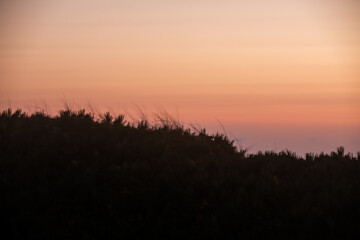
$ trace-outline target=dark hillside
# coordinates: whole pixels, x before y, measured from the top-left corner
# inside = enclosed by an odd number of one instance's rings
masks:
[[[29,115],[22,112],[8,110],[0,114],[0,215],[2,219],[0,229],[3,239],[186,239],[360,239],[360,159],[345,153],[342,147],[330,154],[308,155],[304,159],[289,151],[280,153],[268,152],[248,155],[243,151],[237,151],[231,141],[223,135],[208,135],[205,130],[196,133],[180,126],[168,124],[155,127],[144,121],[134,124],[127,123],[123,116],[113,117],[106,113],[99,121],[84,111],[74,112],[67,110],[54,117],[39,113]]]

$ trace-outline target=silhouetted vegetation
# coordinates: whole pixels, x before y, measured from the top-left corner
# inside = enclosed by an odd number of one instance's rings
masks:
[[[289,151],[277,153],[271,152],[248,154],[243,150],[237,150],[232,141],[222,134],[210,135],[204,130],[192,131],[164,118],[160,125],[153,126],[144,120],[137,123],[128,123],[122,115],[116,117],[106,114],[99,119],[84,111],[63,110],[58,116],[49,116],[43,113],[26,114],[19,110],[13,112],[9,110],[0,114],[0,201],[2,222],[0,226],[2,239],[219,239],[360,239],[360,171],[359,156],[347,155],[342,147],[330,154],[307,154],[304,159]]]

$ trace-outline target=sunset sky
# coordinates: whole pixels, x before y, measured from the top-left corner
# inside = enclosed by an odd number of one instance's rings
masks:
[[[0,0],[0,109],[19,107],[26,111],[35,111],[36,107],[47,108],[54,113],[66,103],[75,109],[92,107],[100,112],[109,111],[120,113],[136,112],[139,107],[149,115],[162,109],[179,118],[186,125],[193,124],[205,127],[210,131],[223,131],[222,124],[230,138],[237,139],[252,152],[260,150],[282,150],[287,148],[301,154],[308,152],[332,151],[343,144],[346,151],[360,152],[360,1],[356,0],[190,0],[10,0]]]

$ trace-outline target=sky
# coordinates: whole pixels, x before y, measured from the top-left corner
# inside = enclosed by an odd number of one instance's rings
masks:
[[[26,111],[35,111],[42,108],[54,114],[66,104],[75,109],[90,107],[98,112],[108,111],[133,115],[141,108],[148,115],[165,110],[189,126],[194,125],[207,128],[209,132],[224,132],[241,146],[249,148],[250,152],[270,150],[278,151],[289,149],[302,154],[306,152],[330,152],[343,145],[346,151],[357,152],[360,148],[360,0],[224,0],[218,1],[206,0],[145,0],[0,0],[0,109],[19,107]]]

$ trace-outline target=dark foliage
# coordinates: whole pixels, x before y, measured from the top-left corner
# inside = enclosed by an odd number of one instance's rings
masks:
[[[83,111],[73,112],[67,109],[54,118],[38,112],[29,116],[19,110],[14,112],[7,110],[0,115],[0,210],[1,222],[0,229],[3,239],[214,239],[360,239],[360,168],[359,159],[345,153],[342,147],[329,155],[323,153],[319,155],[307,154],[305,160],[290,151],[277,153],[269,152],[247,155],[242,151],[237,151],[232,142],[224,135],[209,135],[203,130],[196,133],[177,125],[170,124],[154,127],[143,121],[136,124],[127,123],[122,116],[114,117],[107,113],[99,120],[95,120],[93,115]]]

